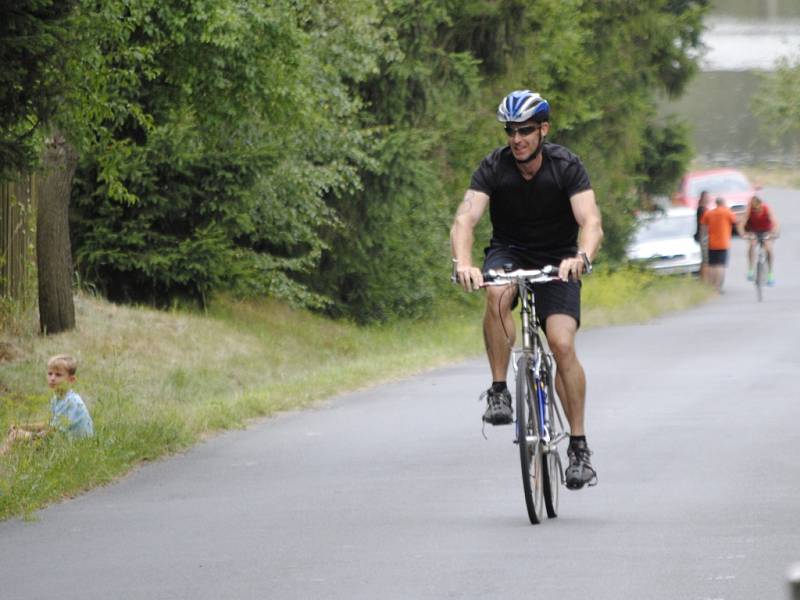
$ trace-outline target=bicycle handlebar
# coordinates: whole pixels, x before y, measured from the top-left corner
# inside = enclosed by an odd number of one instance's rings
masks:
[[[504,285],[515,282],[519,283],[521,279],[529,283],[544,283],[559,280],[558,271],[558,267],[552,265],[548,265],[540,269],[533,269],[529,270],[519,269],[511,271],[500,271],[492,269],[483,274],[484,278],[484,286],[497,285]]]
[[[747,232],[743,239],[753,240],[751,239],[758,239],[765,240],[776,239],[780,237],[779,234],[770,232],[761,233],[751,232]]]
[[[530,283],[545,283],[561,279],[558,275],[559,267],[552,265],[547,265],[541,269],[502,271],[491,269],[483,273],[484,282],[482,287],[490,286],[505,285],[511,283],[519,283],[522,279]],[[457,261],[453,257],[452,264],[451,282],[456,284],[458,283],[457,268]]]

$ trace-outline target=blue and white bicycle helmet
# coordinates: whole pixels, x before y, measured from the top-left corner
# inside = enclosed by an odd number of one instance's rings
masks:
[[[532,119],[539,123],[549,120],[549,115],[550,107],[548,102],[537,93],[529,90],[518,90],[510,93],[503,99],[498,108],[497,115],[498,120],[502,122],[523,122]]]

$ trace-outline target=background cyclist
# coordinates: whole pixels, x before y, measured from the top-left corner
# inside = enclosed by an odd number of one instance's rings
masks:
[[[540,268],[549,264],[558,265],[561,281],[535,286],[536,306],[557,365],[556,386],[570,424],[569,466],[566,471],[567,486],[575,490],[596,482],[596,473],[591,464],[584,426],[586,382],[584,371],[575,353],[575,336],[580,323],[580,277],[596,254],[603,236],[601,218],[586,170],[578,157],[562,146],[544,142],[549,130],[549,103],[534,91],[522,90],[509,93],[498,106],[497,117],[504,125],[508,143],[487,155],[473,174],[469,187],[457,211],[451,231],[451,240],[459,282],[466,291],[478,290],[483,284],[482,271],[511,264],[513,268]],[[492,386],[486,391],[487,405],[483,420],[495,425],[512,423],[511,399],[506,379],[515,333],[511,312],[516,293],[515,286],[487,287],[483,328],[487,354],[492,376]],[[488,206],[492,225],[492,237],[481,269],[472,264],[474,229]]]
[[[770,207],[757,196],[753,196],[748,205],[747,210],[742,219],[743,226],[739,231],[741,236],[750,238],[748,249],[748,281],[754,281],[754,259],[757,234],[771,234],[771,236],[777,236],[779,232],[779,225]],[[774,285],[773,263],[774,251],[774,239],[765,239],[764,245],[767,255],[768,266],[767,285]],[[746,236],[741,229],[754,235]]]

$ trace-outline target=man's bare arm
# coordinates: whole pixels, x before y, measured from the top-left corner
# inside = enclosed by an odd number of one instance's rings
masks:
[[[772,224],[772,228],[771,233],[777,237],[780,233],[780,224],[778,220],[771,211],[770,213],[770,217]]]
[[[747,234],[745,229],[746,225],[750,218],[751,209],[751,205],[749,203],[746,210],[739,218],[738,216],[733,226],[737,229],[736,230],[740,237],[744,238]]]
[[[602,221],[601,214],[596,202],[594,191],[590,189],[578,193],[571,197],[570,201],[574,217],[580,227],[580,231],[578,243],[578,251],[585,252],[588,259],[592,261],[596,256],[603,238]],[[579,279],[584,270],[583,258],[569,258],[562,261],[559,271],[559,276],[566,281],[570,278]]]
[[[603,238],[602,221],[600,210],[596,203],[595,195],[593,190],[587,190],[577,194],[570,199],[573,213],[581,229],[578,244],[579,250],[585,251],[589,259],[593,260],[596,256]]]
[[[480,220],[489,202],[489,195],[475,190],[468,189],[456,212],[450,235],[452,255],[456,262],[458,281],[467,292],[479,288],[483,281],[481,271],[472,265],[472,252],[474,241],[474,228]]]

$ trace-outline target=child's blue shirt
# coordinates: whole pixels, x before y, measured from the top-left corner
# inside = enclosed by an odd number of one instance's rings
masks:
[[[93,436],[93,423],[90,415],[83,401],[79,395],[70,389],[63,397],[54,396],[50,401],[52,416],[50,425],[60,431],[68,433],[73,436],[78,437]]]

